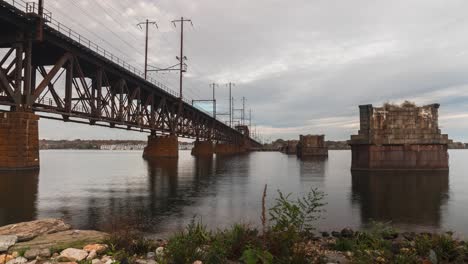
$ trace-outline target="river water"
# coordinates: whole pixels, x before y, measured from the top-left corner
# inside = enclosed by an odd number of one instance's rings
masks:
[[[196,217],[211,228],[224,228],[236,222],[258,225],[260,221],[262,192],[265,184],[268,184],[267,205],[272,205],[279,189],[284,193],[291,193],[295,196],[304,194],[311,188],[317,188],[326,193],[326,210],[317,224],[319,230],[337,230],[345,227],[362,228],[372,221],[389,222],[401,230],[424,231],[443,231],[452,230],[463,236],[468,236],[468,182],[467,171],[468,150],[450,150],[450,172],[410,173],[350,173],[350,151],[330,151],[328,159],[299,160],[295,157],[273,152],[257,152],[232,157],[193,158],[188,151],[181,151],[179,160],[159,160],[148,162],[141,158],[141,151],[101,151],[47,150],[41,152],[41,172],[0,172],[0,226],[17,222],[50,217],[64,218],[76,228],[105,230],[118,227],[122,223],[128,223],[140,230],[155,236],[164,237],[176,230],[180,230]]]

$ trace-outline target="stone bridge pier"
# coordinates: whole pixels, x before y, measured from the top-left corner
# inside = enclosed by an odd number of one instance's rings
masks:
[[[0,170],[16,170],[39,169],[39,148],[38,125],[39,117],[31,112],[13,111],[0,113]]]
[[[164,135],[158,136],[152,133],[148,138],[148,142],[143,152],[143,158],[147,159],[162,158],[177,158],[179,149],[178,148],[178,137],[175,135]]]
[[[212,141],[211,140],[201,141],[197,140],[194,142],[194,146],[191,152],[192,155],[195,156],[212,156],[214,153],[215,149]]]

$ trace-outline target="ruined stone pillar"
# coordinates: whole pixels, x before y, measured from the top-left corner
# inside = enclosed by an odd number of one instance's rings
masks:
[[[192,150],[191,154],[195,156],[209,156],[214,154],[214,149],[213,142],[211,141],[198,141],[198,140],[194,142],[194,146]]]
[[[12,170],[35,169],[39,169],[39,157],[38,116],[31,112],[5,112],[0,114],[0,170]]]
[[[387,104],[382,107],[374,107],[370,105],[360,106],[360,129],[357,135],[352,135],[349,142],[352,150],[352,170],[449,170],[449,164],[448,143],[450,142],[446,134],[442,134],[438,126],[438,104],[428,105],[419,107],[406,101],[403,105],[395,105]]]
[[[148,142],[145,148],[143,153],[143,157],[148,159],[155,158],[178,158],[178,137],[175,135],[160,136],[154,135],[149,135],[148,138]]]

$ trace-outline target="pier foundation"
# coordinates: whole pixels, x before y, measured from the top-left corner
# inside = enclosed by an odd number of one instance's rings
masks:
[[[178,158],[178,137],[174,135],[161,136],[153,135],[149,135],[148,138],[148,142],[145,148],[143,153],[143,157],[148,159],[155,158]]]
[[[325,142],[325,136],[323,135],[300,135],[300,139],[298,144],[297,145],[297,156],[301,158],[304,157],[317,157],[315,156],[327,157],[328,155],[328,149]]]
[[[5,112],[0,114],[0,170],[14,170],[35,169],[39,169],[39,157],[38,116],[31,112]]]
[[[450,142],[447,135],[441,133],[438,126],[438,111],[439,105],[437,104],[418,107],[409,103],[400,106],[390,105],[386,105],[383,107],[374,107],[371,105],[366,105],[360,106],[360,127],[359,134],[351,136],[351,140],[348,142],[351,146],[352,152],[352,170],[448,170],[449,166],[448,143]]]
[[[191,152],[192,155],[197,156],[209,156],[214,154],[214,146],[212,141],[198,141],[198,140],[194,142],[194,146]]]

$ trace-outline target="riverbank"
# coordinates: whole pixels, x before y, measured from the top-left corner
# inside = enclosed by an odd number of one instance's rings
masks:
[[[73,230],[71,226],[58,219],[45,219],[0,227],[0,264],[82,263],[97,264],[126,263],[151,264],[160,263],[245,263],[249,264],[264,263],[387,263],[468,263],[468,243],[455,238],[452,233],[435,234],[427,233],[399,233],[388,226],[377,224],[368,230],[356,231],[348,228],[330,233],[296,232],[291,229],[280,230],[269,228],[260,230],[241,225],[236,225],[229,229],[210,232],[201,224],[194,222],[182,232],[174,234],[169,240],[155,240],[145,239],[142,234],[127,229],[109,233],[86,230]]]

